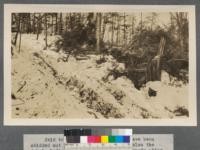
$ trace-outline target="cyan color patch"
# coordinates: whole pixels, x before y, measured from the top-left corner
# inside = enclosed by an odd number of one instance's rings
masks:
[[[124,139],[123,141],[123,136],[115,136],[115,142],[118,143],[123,143]]]

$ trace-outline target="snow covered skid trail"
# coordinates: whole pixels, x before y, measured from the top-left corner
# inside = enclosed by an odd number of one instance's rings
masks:
[[[161,81],[149,82],[139,90],[135,88],[133,83],[127,77],[123,76],[114,79],[112,75],[108,77],[108,75],[112,69],[124,70],[124,64],[118,62],[111,56],[105,56],[105,63],[98,64],[97,62],[101,56],[95,55],[88,55],[81,59],[76,59],[71,55],[66,62],[63,58],[67,57],[67,55],[61,52],[57,52],[53,51],[54,47],[52,46],[45,50],[44,51],[43,37],[41,36],[39,40],[36,40],[35,36],[26,35],[22,35],[23,40],[20,53],[18,53],[18,46],[14,47],[12,59],[12,117],[17,118],[78,118],[76,119],[99,118],[163,118],[186,117],[188,116],[188,86],[180,82],[171,80],[168,74],[163,71]],[[152,96],[149,96],[149,88],[152,92],[156,91],[156,95]],[[56,38],[52,36],[49,40],[53,43]]]

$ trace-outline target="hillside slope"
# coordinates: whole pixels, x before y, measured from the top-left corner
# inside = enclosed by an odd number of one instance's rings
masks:
[[[111,76],[108,77],[109,71],[113,69],[124,70],[124,64],[118,62],[111,56],[106,56],[106,62],[99,64],[97,62],[101,56],[93,55],[81,56],[78,60],[71,55],[66,63],[65,58],[68,56],[62,52],[55,52],[54,43],[56,39],[54,36],[50,37],[49,42],[53,45],[48,49],[44,51],[44,43],[42,35],[38,41],[34,35],[22,35],[21,53],[18,53],[18,46],[14,47],[14,54],[12,57],[12,117],[15,118],[168,118],[181,117],[186,114],[187,116],[188,102],[188,86],[179,81],[171,80],[169,76],[166,72],[162,71],[162,81],[148,82],[144,87],[139,90],[135,88],[133,83],[127,78],[123,76],[115,79]],[[152,89],[156,91],[156,96],[148,96],[149,89]],[[105,77],[109,79],[105,81]]]

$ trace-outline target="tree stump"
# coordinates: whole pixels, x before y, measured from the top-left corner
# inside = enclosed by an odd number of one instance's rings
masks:
[[[147,82],[150,81],[160,81],[161,79],[161,71],[160,64],[160,60],[163,54],[165,43],[166,42],[163,36],[160,41],[160,43],[158,53],[150,62],[148,66],[147,65],[146,78]]]

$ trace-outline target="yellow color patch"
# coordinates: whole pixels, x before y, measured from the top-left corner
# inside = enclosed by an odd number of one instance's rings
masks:
[[[101,143],[108,143],[108,136],[101,136]]]

